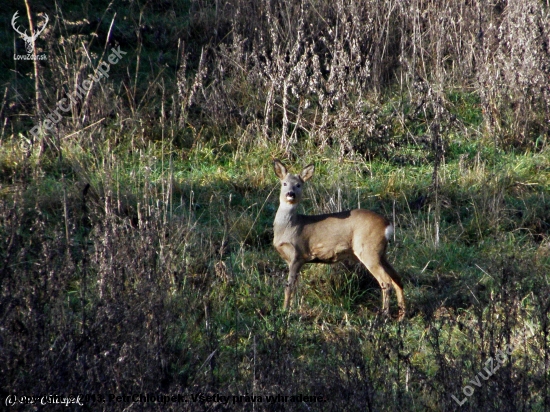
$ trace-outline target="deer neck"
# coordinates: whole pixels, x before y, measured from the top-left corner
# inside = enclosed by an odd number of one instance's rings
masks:
[[[274,222],[274,226],[275,230],[283,230],[286,228],[296,226],[298,223],[298,214],[297,212],[298,204],[289,204],[285,202],[281,202],[276,214]]]

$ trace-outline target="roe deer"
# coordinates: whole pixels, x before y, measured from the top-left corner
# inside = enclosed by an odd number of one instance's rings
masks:
[[[333,263],[346,259],[359,260],[377,280],[382,290],[382,313],[389,316],[389,292],[392,285],[396,293],[399,309],[398,319],[402,320],[405,315],[405,305],[402,284],[399,276],[384,256],[389,238],[393,232],[393,227],[389,221],[377,213],[361,209],[311,216],[297,214],[297,208],[302,198],[303,184],[311,178],[314,172],[314,165],[307,165],[299,175],[288,173],[286,167],[276,158],[273,163],[275,173],[281,182],[280,203],[274,222],[274,245],[281,257],[287,262],[289,269],[288,281],[285,287],[284,309],[288,310],[297,285],[300,269],[306,263]]]

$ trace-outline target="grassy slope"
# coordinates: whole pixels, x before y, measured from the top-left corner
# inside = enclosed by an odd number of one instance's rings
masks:
[[[3,394],[82,392],[87,394],[174,393],[322,395],[328,399],[314,410],[451,410],[457,407],[451,395],[463,400],[462,388],[486,366],[486,361],[511,342],[517,349],[488,381],[482,381],[462,409],[516,410],[529,407],[539,411],[548,407],[548,322],[550,255],[548,240],[550,149],[505,149],[495,146],[493,136],[485,136],[477,97],[455,89],[447,94],[450,110],[464,126],[444,136],[446,152],[439,173],[437,199],[432,189],[433,157],[424,142],[428,122],[420,117],[400,124],[388,114],[394,144],[344,156],[336,145],[320,151],[314,139],[301,135],[287,156],[276,142],[235,129],[221,131],[207,121],[178,129],[173,124],[135,121],[129,129],[116,117],[104,128],[64,140],[60,151],[51,143],[44,152],[22,145],[23,125],[1,141],[0,180],[2,286],[1,321]],[[307,213],[362,206],[396,219],[396,239],[389,248],[390,259],[404,280],[410,316],[401,324],[377,318],[380,289],[364,269],[342,265],[305,267],[296,305],[291,314],[280,312],[286,267],[271,246],[271,223],[277,207],[277,182],[271,168],[271,158],[284,155],[296,161],[295,169],[312,161],[318,166],[303,206]],[[391,114],[402,98],[396,91],[375,98]],[[215,403],[193,402],[178,406],[191,410],[214,408]],[[139,113],[159,110],[159,100],[133,108]],[[252,404],[242,401],[229,409],[249,410]],[[304,404],[284,404],[285,409],[306,410]],[[521,334],[536,335],[525,340]]]

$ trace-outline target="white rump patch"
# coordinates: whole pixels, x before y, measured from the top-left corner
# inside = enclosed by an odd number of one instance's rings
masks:
[[[394,228],[392,224],[390,224],[386,227],[385,232],[385,236],[388,241],[389,241],[392,236],[394,232]]]

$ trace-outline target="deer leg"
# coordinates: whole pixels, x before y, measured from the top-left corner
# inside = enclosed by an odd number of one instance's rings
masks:
[[[402,320],[405,316],[406,312],[406,306],[403,292],[403,288],[401,278],[385,257],[381,257],[381,263],[384,268],[386,272],[391,278],[393,287],[396,293],[397,298],[398,302],[399,311],[398,316],[398,320]]]
[[[390,301],[391,283],[384,282],[377,279],[380,285],[382,293],[382,308],[381,312],[384,316],[389,317],[389,312],[390,314],[389,307]]]
[[[285,292],[284,307],[283,305],[284,310],[288,310],[292,301],[293,296],[295,292],[298,281],[299,276],[299,272],[301,268],[302,264],[301,262],[293,262],[289,264],[289,274],[287,282],[285,286]]]
[[[356,254],[359,259],[366,267],[379,283],[382,291],[382,307],[381,312],[388,317],[389,313],[390,294],[392,285],[392,278],[385,269],[381,258],[377,255],[374,256],[367,251],[363,250],[362,253]]]
[[[385,256],[385,243],[376,251],[364,248],[362,244],[354,248],[354,252],[356,256],[366,267],[379,283],[382,291],[382,313],[389,316],[389,306],[391,287],[395,290],[399,308],[398,320],[404,319],[406,307],[401,279],[397,273],[387,260]]]
[[[390,294],[392,286],[392,279],[386,272],[381,264],[377,263],[375,264],[366,265],[371,274],[375,277],[379,284],[381,288],[382,294],[382,307],[381,311],[384,316],[389,316],[389,312]]]

